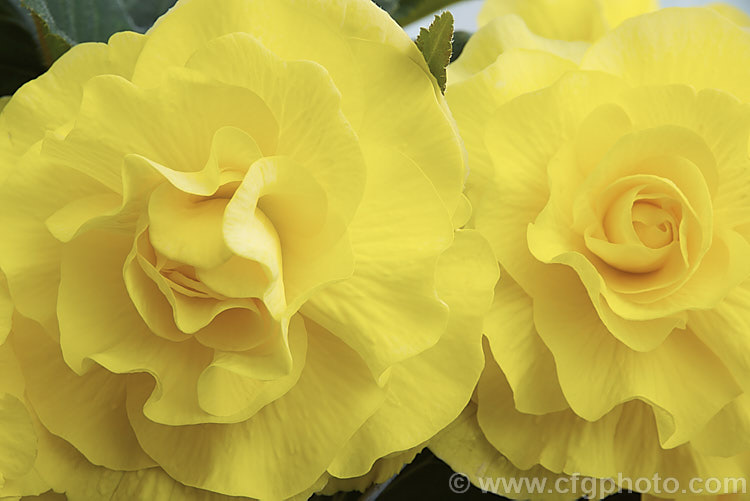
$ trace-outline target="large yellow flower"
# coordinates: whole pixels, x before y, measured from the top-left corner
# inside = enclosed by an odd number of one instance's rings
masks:
[[[267,499],[303,496],[322,488],[330,477],[352,478],[367,474],[376,460],[418,447],[458,415],[469,399],[482,367],[481,316],[490,304],[498,269],[489,245],[475,231],[453,232],[465,214],[463,151],[439,89],[414,44],[387,15],[367,0],[227,0],[184,0],[163,17],[146,36],[121,32],[104,43],[75,46],[46,74],[19,90],[0,115],[0,259],[17,311],[11,340],[26,380],[26,396],[38,419],[39,451],[35,469],[55,490],[67,492],[70,499],[168,499],[203,498],[211,493]]]
[[[471,408],[454,427],[456,433],[477,432],[483,454],[502,454],[521,470],[541,466],[552,472],[603,477],[652,477],[655,472],[687,483],[690,477],[741,477],[750,474],[747,461],[750,444],[750,171],[750,33],[708,8],[704,9],[667,9],[628,20],[581,53],[575,43],[527,37],[528,29],[515,15],[502,17],[486,36],[495,46],[508,48],[493,60],[449,83],[447,96],[469,150],[471,198],[475,205],[474,226],[489,239],[504,273],[496,288],[494,305],[485,322],[488,361]],[[478,476],[472,465],[489,463],[467,457],[448,432],[433,448],[456,469]]]

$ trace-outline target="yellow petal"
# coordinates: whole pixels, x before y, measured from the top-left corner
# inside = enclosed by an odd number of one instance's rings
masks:
[[[305,490],[321,476],[337,451],[355,431],[381,404],[383,396],[366,367],[354,352],[324,330],[307,324],[309,332],[307,362],[298,383],[285,396],[266,406],[246,422],[227,425],[210,424],[176,427],[159,425],[145,419],[140,408],[148,393],[128,393],[129,414],[132,425],[148,452],[173,477],[182,483],[230,495],[242,495],[257,498],[285,498]],[[341,378],[342,370],[348,377]]]
[[[358,64],[362,80],[361,86],[362,102],[343,101],[343,109],[366,148],[376,144],[378,148],[392,150],[392,155],[401,154],[415,163],[425,174],[451,214],[455,211],[459,201],[464,174],[463,153],[455,131],[436,101],[431,81],[425,77],[421,67],[395,49],[381,44],[356,40],[350,40],[351,48]],[[388,169],[378,164],[384,159],[365,152],[369,175],[372,170]],[[395,92],[390,86],[395,80],[401,84]],[[341,89],[345,97],[347,89]]]
[[[134,81],[153,84],[160,80],[165,70],[174,66],[183,66],[190,56],[211,40],[235,32],[248,33],[260,39],[273,52],[291,60],[306,59],[316,61],[327,68],[338,68],[343,76],[351,70],[344,65],[350,60],[345,55],[348,49],[341,42],[351,38],[369,40],[391,44],[417,62],[421,59],[423,68],[428,71],[411,41],[383,10],[363,2],[353,3],[344,0],[302,2],[291,0],[267,3],[232,0],[225,2],[225,15],[218,16],[214,14],[212,1],[200,0],[180,3],[167,15],[160,19],[149,33],[149,43],[139,59]],[[194,20],[202,20],[203,27],[200,31],[188,28]],[[308,38],[287,35],[290,33],[298,33],[305,29],[310,34]],[[310,22],[311,19],[324,19],[328,22]],[[172,43],[174,39],[183,40],[181,44]]]
[[[173,70],[157,89],[141,89],[120,77],[108,75],[93,78],[87,83],[74,128],[64,139],[49,138],[45,143],[45,151],[118,192],[122,191],[122,159],[129,154],[138,154],[174,171],[193,172],[203,169],[210,157],[214,134],[223,127],[231,126],[241,129],[254,139],[263,154],[274,152],[278,139],[278,127],[271,112],[259,96],[247,89],[209,81],[194,72]],[[149,117],[146,121],[138,117]]]
[[[604,71],[621,77],[634,86],[676,84],[688,84],[699,90],[709,88],[721,89],[731,93],[746,102],[750,99],[750,91],[746,84],[750,75],[750,34],[725,17],[710,9],[664,9],[624,23],[597,42],[586,55],[582,63],[582,69]],[[715,54],[712,58],[693,57],[694,54]]]
[[[63,500],[76,501],[116,501],[149,500],[181,501],[188,500],[211,501],[241,501],[246,498],[229,497],[214,492],[197,489],[183,485],[169,476],[160,468],[149,468],[131,472],[114,470],[92,464],[68,443],[42,430],[40,434],[40,453],[37,466],[56,491],[64,493]],[[45,497],[43,501],[60,501],[54,497],[49,499]]]
[[[690,327],[706,346],[721,359],[723,363],[733,375],[735,379],[746,391],[750,382],[750,337],[746,335],[744,327],[750,322],[750,282],[746,281],[733,289],[718,305],[709,310],[690,312],[689,323]]]
[[[466,225],[469,221],[472,215],[472,208],[471,203],[464,193],[458,206],[452,217],[452,221],[454,228],[459,229]]]
[[[150,240],[156,251],[173,261],[200,268],[211,268],[221,265],[231,257],[231,251],[224,241],[222,230],[222,219],[228,203],[226,199],[205,199],[185,194],[165,183],[155,191],[150,198],[148,210]]]
[[[350,276],[354,266],[352,253],[343,219],[328,202],[332,199],[306,168],[287,157],[266,157],[254,163],[228,205],[223,220],[223,232],[226,243],[235,254],[256,262],[264,267],[273,288],[282,286],[282,261],[283,265],[283,292],[290,309],[294,311],[318,286]]]
[[[500,107],[488,125],[485,136],[487,146],[494,164],[503,168],[496,168],[492,185],[487,188],[488,192],[476,204],[475,226],[491,243],[500,263],[524,290],[535,296],[536,289],[547,287],[545,268],[531,254],[526,243],[528,224],[534,221],[549,199],[547,166],[563,144],[575,134],[586,116],[604,102],[609,102],[622,88],[622,84],[615,78],[602,74],[574,72],[565,75],[552,86],[541,91],[520,96]],[[561,107],[564,102],[565,112]]]
[[[686,485],[692,477],[725,477],[742,476],[745,469],[741,457],[728,458],[703,455],[688,444],[668,449],[662,448],[659,442],[654,410],[649,404],[636,400],[618,406],[598,420],[588,421],[569,411],[561,411],[541,416],[523,414],[514,409],[510,390],[500,371],[488,372],[492,367],[488,364],[479,385],[478,406],[478,422],[487,440],[517,466],[524,468],[539,464],[552,471],[586,476],[618,478],[618,474],[628,478],[651,477],[658,472],[661,478],[675,477],[681,485]]]
[[[560,57],[578,63],[588,47],[588,43],[580,42],[568,42],[549,39],[532,33],[522,19],[516,15],[504,15],[490,21],[469,39],[461,55],[448,69],[448,82],[457,83],[479,72],[494,63],[501,54],[512,49],[522,49],[539,51]]]
[[[3,393],[0,396],[0,446],[3,452],[0,456],[0,480],[20,477],[27,473],[33,466],[36,454],[36,436],[27,409],[21,400],[9,394]]]
[[[341,96],[326,70],[317,64],[306,61],[283,61],[267,49],[256,39],[244,33],[232,33],[211,41],[190,57],[187,66],[228,84],[249,89],[261,97],[272,112],[279,125],[279,136],[276,154],[290,157],[294,162],[302,165],[320,185],[328,196],[329,209],[345,222],[350,220],[361,198],[365,174],[364,161],[351,127],[341,113]],[[254,68],[253,72],[242,71],[248,67]]]
[[[750,437],[742,433],[735,433],[735,430],[746,430],[750,424],[750,395],[745,393],[735,399],[710,420],[704,429],[691,439],[690,444],[700,453],[711,456],[730,457],[745,453],[750,447]]]
[[[51,235],[45,225],[45,219],[74,199],[108,192],[100,183],[70,170],[53,161],[39,157],[39,147],[37,143],[18,168],[14,170],[0,187],[0,227],[4,235],[0,240],[0,265],[5,273],[10,291],[16,307],[20,313],[44,324],[49,323],[54,316],[58,282],[59,278],[60,242]],[[60,186],[67,186],[71,188],[63,190]]]
[[[502,369],[513,391],[513,397],[517,410],[530,414],[542,414],[567,409],[568,405],[560,388],[554,360],[549,350],[540,339],[534,326],[532,299],[506,274],[500,280],[495,290],[495,299],[485,321],[485,332],[495,360]]]
[[[80,106],[84,86],[87,81],[98,75],[114,74],[129,79],[132,74],[135,62],[146,40],[145,36],[130,32],[125,32],[112,35],[108,45],[97,43],[88,43],[76,45],[76,50],[66,52],[46,73],[19,89],[3,111],[6,125],[12,136],[11,145],[15,159],[34,143],[43,138],[46,131],[54,130],[73,119]]]
[[[0,346],[4,343],[7,337],[10,332],[12,323],[13,305],[8,289],[7,281],[3,272],[0,270]]]
[[[750,162],[747,151],[748,138],[750,138],[750,112],[738,99],[721,90],[709,89],[698,91],[687,85],[669,85],[665,86],[636,88],[626,92],[618,99],[637,129],[647,129],[668,126],[677,126],[694,131],[709,148],[715,159],[718,182],[713,198],[714,219],[717,225],[726,224],[735,227],[744,224],[748,216],[744,195],[750,187]]]
[[[14,343],[26,380],[26,393],[33,407],[46,429],[68,440],[93,462],[115,469],[132,470],[153,466],[154,462],[142,450],[131,428],[125,413],[125,378],[114,374],[99,366],[94,367],[84,376],[79,376],[66,366],[58,347],[43,333],[38,325],[31,321],[16,317]],[[81,422],[87,422],[87,427],[81,427]]]
[[[518,468],[527,469],[538,463],[554,471],[579,472],[588,475],[603,475],[616,468],[610,447],[604,447],[598,444],[606,444],[616,430],[617,419],[622,409],[618,407],[606,416],[602,416],[583,427],[574,425],[583,420],[567,409],[543,415],[525,414],[515,410],[511,390],[500,368],[489,355],[478,388],[477,398],[478,406],[478,422],[488,440],[508,457]],[[584,457],[583,451],[589,451],[588,457]],[[596,464],[596,470],[590,469],[592,464]],[[585,465],[587,469],[577,469]]]
[[[598,0],[569,0],[565,1],[551,0],[488,0],[483,6],[478,18],[480,26],[490,23],[495,17],[511,14],[516,14],[520,16],[534,33],[549,39],[568,40],[595,40],[605,32],[607,28],[603,10]]]
[[[485,128],[497,107],[521,94],[535,91],[550,85],[565,72],[573,69],[577,66],[571,61],[545,52],[511,48],[506,50],[491,64],[477,74],[463,80],[453,82],[454,73],[450,73],[449,85],[446,91],[446,96],[463,137],[468,152],[470,171],[467,183],[470,188],[481,189],[484,178],[492,178],[493,169],[485,144]]]
[[[447,322],[447,309],[438,299],[434,286],[434,273],[437,256],[449,245],[453,234],[450,216],[430,182],[415,164],[405,157],[388,151],[372,150],[365,154],[377,159],[379,167],[371,172],[363,202],[349,229],[356,264],[353,278],[333,284],[314,294],[302,309],[302,313],[328,329],[360,353],[375,375],[380,375],[387,367],[423,351],[436,343]],[[394,185],[394,178],[400,181]]]
[[[739,25],[745,27],[750,26],[750,16],[745,11],[730,4],[724,3],[710,3],[708,6]]]
[[[284,373],[278,374],[276,359],[283,350],[273,345],[270,353],[240,352],[217,352],[212,362],[201,374],[197,382],[198,401],[202,409],[214,416],[218,417],[205,422],[237,422],[248,419],[266,405],[287,393],[298,381],[305,365],[307,345],[307,334],[302,319],[298,316],[294,316],[289,325],[289,346],[284,348],[290,352],[289,369]],[[272,375],[277,377],[271,380]]]
[[[446,331],[434,347],[395,366],[390,372],[385,403],[356,433],[327,469],[335,477],[352,477],[366,474],[379,458],[415,447],[427,440],[456,417],[470,399],[483,365],[483,356],[481,348],[482,316],[491,303],[493,286],[498,276],[497,265],[488,243],[475,230],[458,231],[452,246],[442,255],[438,264],[437,285],[440,296],[452,308]]]
[[[526,470],[519,469],[497,450],[487,439],[480,428],[476,418],[477,406],[472,401],[463,412],[449,425],[430,441],[429,448],[437,456],[448,464],[454,471],[464,474],[476,486],[512,499],[523,499],[557,501],[569,500],[569,496],[558,496],[547,494],[540,496],[538,492],[531,492],[532,488],[527,487],[524,479],[529,479],[532,483],[536,480],[553,483],[561,477],[540,466],[536,465]],[[497,483],[499,489],[495,492],[488,480],[493,482],[497,479],[518,480],[519,490],[503,489],[504,485]],[[457,488],[462,488],[462,484],[455,484]]]
[[[325,476],[327,480],[325,487],[319,494],[326,496],[332,496],[341,491],[357,491],[364,492],[374,484],[383,484],[396,475],[404,468],[405,464],[409,464],[424,447],[419,446],[404,452],[396,453],[381,458],[377,460],[366,474],[361,476],[350,478],[338,478],[327,473]]]
[[[0,497],[13,495],[13,482],[21,479],[29,473],[33,466],[37,450],[37,443],[36,434],[33,428],[30,413],[25,404],[23,375],[10,343],[0,346],[0,447],[3,452],[0,456]]]
[[[720,360],[708,350],[690,330],[674,331],[658,348],[648,352],[633,351],[610,335],[573,272],[566,270],[549,271],[547,280],[555,280],[563,294],[551,291],[535,298],[534,313],[535,323],[540,336],[555,358],[561,388],[572,409],[584,419],[597,420],[621,403],[637,397],[652,403],[656,413],[660,442],[665,447],[673,447],[682,443],[703,427],[715,413],[740,393],[736,383]],[[675,388],[689,388],[691,395],[675,392]],[[582,359],[589,360],[588,364],[580,365]]]
[[[212,2],[200,1],[181,4],[150,31],[149,40],[136,69],[134,81],[154,84],[160,80],[164,70],[172,66],[181,66],[209,41],[230,33],[247,33],[262,41],[265,47],[284,59],[313,61],[323,66],[329,73],[342,95],[342,106],[345,114],[361,137],[386,135],[391,139],[395,138],[406,155],[414,159],[433,181],[451,211],[455,209],[460,192],[461,166],[461,152],[439,91],[427,70],[424,60],[402,31],[375,6],[362,3],[316,1],[308,3],[284,1],[269,4],[232,0],[224,5],[224,16],[212,16]],[[203,27],[200,31],[185,29],[195,19],[200,19]],[[413,126],[420,123],[430,123],[429,133]],[[285,35],[302,31],[308,35],[304,38]],[[438,168],[449,160],[456,168]],[[322,18],[328,21],[311,23],[310,18]],[[419,120],[404,120],[406,116],[419,117]],[[399,92],[392,92],[394,84],[398,86]],[[174,39],[182,40],[180,44],[173,44]]]
[[[68,244],[62,265],[63,275],[59,300],[60,338],[65,359],[70,366],[86,378],[86,370],[93,360],[115,373],[146,372],[157,382],[144,408],[149,418],[162,423],[177,425],[205,422],[233,422],[242,419],[242,415],[213,416],[205,411],[199,403],[198,391],[199,377],[214,360],[213,351],[186,337],[179,342],[169,341],[153,332],[136,311],[131,299],[143,300],[149,309],[149,317],[159,321],[173,323],[170,305],[154,302],[162,295],[156,290],[150,295],[142,295],[143,289],[139,289],[136,295],[129,295],[124,283],[122,268],[130,243],[128,235],[90,232]],[[130,277],[130,288],[138,276],[125,274]],[[151,378],[145,377],[150,392]],[[220,313],[209,314],[212,321]],[[104,282],[109,285],[105,289],[100,286]],[[153,284],[149,278],[145,277],[146,282]],[[212,333],[199,331],[199,335]],[[214,326],[218,329],[227,325]]]
[[[659,7],[659,0],[632,0],[627,2],[623,2],[619,0],[598,0],[601,6],[608,25],[608,29],[613,29],[627,19],[643,14],[657,10]]]

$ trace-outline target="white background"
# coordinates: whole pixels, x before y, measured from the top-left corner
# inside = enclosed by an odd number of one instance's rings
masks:
[[[484,0],[466,0],[448,7],[455,17],[455,29],[473,32],[477,30],[476,19],[477,15]],[[681,6],[695,6],[710,3],[717,0],[661,0],[660,4],[662,7]],[[434,16],[431,15],[406,27],[407,33],[413,38],[418,35],[420,26],[428,26]],[[729,3],[742,8],[746,11],[750,13],[750,0],[722,0],[726,3]]]

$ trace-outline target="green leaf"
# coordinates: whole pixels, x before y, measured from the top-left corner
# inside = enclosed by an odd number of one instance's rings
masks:
[[[47,44],[48,51],[44,54],[50,59],[54,60],[66,49],[65,45],[69,46],[82,42],[105,42],[114,32],[137,29],[136,25],[126,11],[121,0],[21,0],[22,5],[31,12],[34,17],[43,45]]]
[[[41,52],[46,67],[50,66],[74,44],[64,37],[54,32],[43,18],[32,11],[31,16],[35,25]]]
[[[421,28],[420,33],[416,41],[417,46],[424,56],[431,72],[436,79],[441,91],[445,92],[446,82],[446,68],[450,61],[452,52],[453,24],[454,20],[451,12],[445,12],[436,16],[428,29]]]
[[[153,25],[157,18],[162,15],[175,4],[175,0],[122,0],[124,8],[140,31],[144,32]]]
[[[376,4],[391,15],[398,9],[401,0],[373,0],[375,4]]]
[[[376,4],[388,12],[399,25],[405,26],[460,0],[374,0]]]
[[[455,31],[454,34],[452,47],[451,62],[455,61],[459,57],[463,51],[465,46],[472,34],[471,32],[463,31]]]
[[[0,0],[0,96],[11,94],[24,83],[34,78],[45,71],[45,67],[40,47],[36,37],[36,29],[32,19],[16,0]]]

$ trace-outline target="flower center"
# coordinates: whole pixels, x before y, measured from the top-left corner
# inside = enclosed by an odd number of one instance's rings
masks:
[[[638,201],[633,204],[631,214],[632,214],[633,228],[641,243],[647,247],[654,249],[658,249],[669,245],[676,238],[674,215],[659,205],[651,201]]]
[[[617,181],[604,191],[600,199],[600,206],[607,207],[602,210],[603,216],[600,224],[595,221],[585,231],[586,244],[588,249],[609,265],[620,271],[631,273],[649,273],[660,269],[671,256],[677,258],[681,251],[679,244],[680,227],[683,217],[683,208],[677,192],[671,193],[674,188],[665,180],[650,176],[630,176]]]

